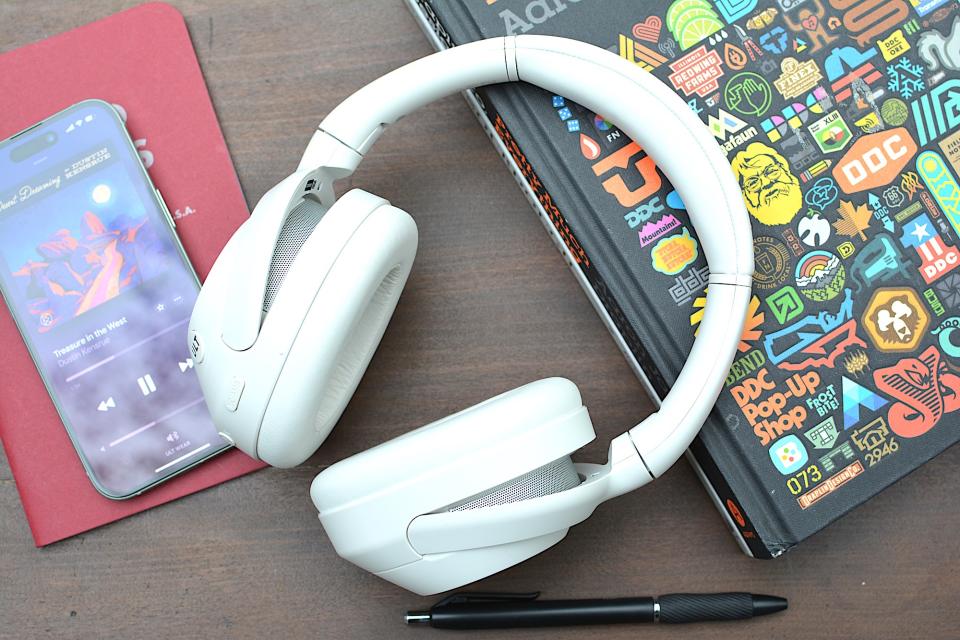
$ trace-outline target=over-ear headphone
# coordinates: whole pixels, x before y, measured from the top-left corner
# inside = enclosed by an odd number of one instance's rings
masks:
[[[526,35],[486,40],[455,47],[407,64],[355,92],[327,116],[309,143],[297,171],[267,192],[222,252],[201,291],[189,327],[189,343],[207,403],[221,433],[248,454],[281,468],[301,463],[318,448],[341,415],[382,336],[410,270],[417,245],[417,229],[409,215],[376,196],[355,189],[335,200],[332,181],[350,175],[388,123],[435,99],[480,85],[523,80],[574,100],[615,123],[651,155],[679,192],[694,224],[710,268],[706,310],[688,360],[658,411],[612,441],[606,465],[573,464],[570,454],[596,437],[576,385],[558,377],[528,384],[344,460],[317,475],[310,492],[326,531],[340,556],[420,595],[451,589],[507,568],[553,545],[603,501],[639,487],[665,472],[689,446],[716,400],[733,359],[750,298],[753,263],[751,230],[741,193],[718,146],[683,101],[649,74],[611,52],[565,38]]]

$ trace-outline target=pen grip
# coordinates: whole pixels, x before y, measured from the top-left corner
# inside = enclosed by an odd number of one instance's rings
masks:
[[[753,617],[753,598],[750,593],[732,593],[702,594],[691,594],[683,593],[662,595],[657,598],[660,608],[659,621],[666,623],[682,623],[746,619]]]

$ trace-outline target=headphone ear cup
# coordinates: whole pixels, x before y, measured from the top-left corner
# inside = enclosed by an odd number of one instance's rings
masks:
[[[562,539],[569,524],[552,525],[553,520],[533,515],[533,526],[499,526],[497,533],[501,540],[478,543],[457,531],[447,535],[442,530],[479,514],[507,513],[555,497],[567,504],[578,501],[590,511],[599,501],[595,495],[571,496],[583,483],[569,455],[595,438],[593,427],[576,386],[567,379],[553,378],[530,383],[339,462],[320,473],[313,481],[311,495],[327,534],[340,556],[390,581],[421,594],[434,593],[466,584],[530,557]],[[437,536],[443,540],[443,549],[435,550]],[[440,519],[439,535],[433,521]],[[421,537],[415,540],[410,535],[414,530]]]
[[[290,347],[263,416],[257,444],[257,456],[274,466],[287,467],[301,463],[315,451],[327,436],[346,407],[377,347],[395,308],[413,263],[417,245],[417,228],[409,214],[365,192],[355,190],[342,196],[326,216],[361,215],[357,208],[378,203],[340,248],[336,259],[323,279]],[[274,313],[281,324],[287,319],[280,317],[288,297],[301,295],[297,282],[310,276],[310,260],[304,259],[292,263],[287,269],[267,310],[262,331],[270,332]],[[304,242],[300,252],[305,258],[312,253],[313,236]],[[313,235],[325,233],[323,219],[313,231]]]

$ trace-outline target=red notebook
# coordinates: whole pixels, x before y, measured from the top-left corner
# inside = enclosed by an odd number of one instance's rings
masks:
[[[83,99],[98,98],[121,106],[127,115],[127,127],[146,161],[150,174],[172,212],[181,211],[176,227],[187,253],[202,281],[231,234],[249,214],[182,16],[169,5],[152,2],[0,56],[0,74],[6,87],[17,87],[16,91],[0,92],[0,140]],[[0,434],[36,545],[43,546],[245,474],[263,465],[238,451],[230,451],[133,499],[117,502],[101,497],[89,480],[11,316],[5,308],[0,314],[0,352],[4,353],[0,391]]]

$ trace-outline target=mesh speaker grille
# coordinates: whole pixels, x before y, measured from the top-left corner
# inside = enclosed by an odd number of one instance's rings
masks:
[[[446,508],[445,511],[460,511],[507,504],[539,497],[571,489],[579,485],[581,481],[570,457],[566,456],[540,467],[474,496]]]
[[[268,312],[291,264],[327,209],[325,206],[311,199],[304,199],[291,210],[280,232],[272,259],[262,308],[264,312]]]

